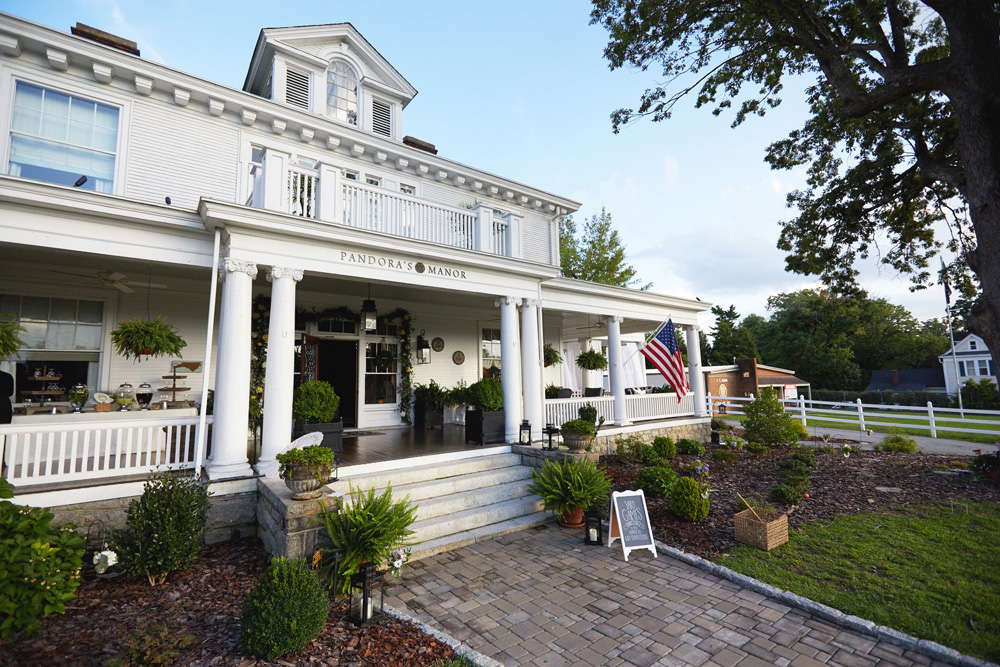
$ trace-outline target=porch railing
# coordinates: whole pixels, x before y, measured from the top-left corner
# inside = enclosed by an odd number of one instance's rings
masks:
[[[634,422],[690,416],[695,415],[693,394],[688,394],[678,402],[676,394],[672,393],[660,393],[662,394],[626,395],[626,419]],[[579,408],[589,404],[597,409],[599,418],[603,416],[609,425],[614,419],[614,396],[604,396],[602,397],[585,397],[561,399],[546,399],[545,404],[546,422],[558,425],[578,417]]]
[[[149,473],[153,469],[176,469],[193,468],[199,416],[190,416],[152,421],[122,421],[111,424],[97,422],[82,424],[29,424],[0,426],[0,447],[3,477],[16,486],[83,480]],[[206,423],[210,424],[213,418],[208,416]]]
[[[343,187],[343,222],[348,226],[443,244],[455,247],[470,249],[474,247],[473,233],[476,216],[470,211],[432,204],[410,196],[368,187],[355,183],[344,182]]]
[[[291,167],[288,171],[288,199],[289,213],[303,217],[311,218],[315,217],[318,185],[318,176],[314,173],[307,170]]]

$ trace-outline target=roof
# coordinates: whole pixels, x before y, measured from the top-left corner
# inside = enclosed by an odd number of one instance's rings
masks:
[[[789,372],[786,374],[781,374],[765,372],[763,374],[758,366],[757,381],[758,386],[781,385],[789,384],[800,385],[810,385],[810,383],[795,376]]]
[[[872,372],[871,380],[865,391],[891,390],[896,391],[925,391],[930,387],[945,387],[944,373],[942,367],[923,369],[877,370]],[[897,374],[897,382],[893,383],[893,373]]]

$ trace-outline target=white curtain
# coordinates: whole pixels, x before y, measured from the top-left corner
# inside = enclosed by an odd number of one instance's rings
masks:
[[[624,383],[626,387],[645,387],[648,383],[646,379],[644,360],[645,358],[637,352],[641,346],[636,342],[625,342],[623,345],[623,367]]]
[[[563,361],[562,365],[563,371],[563,386],[570,389],[575,393],[581,391],[582,383],[582,371],[576,364],[576,359],[582,350],[578,340],[563,341]]]

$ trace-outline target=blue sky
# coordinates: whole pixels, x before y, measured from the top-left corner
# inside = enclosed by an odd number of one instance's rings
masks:
[[[350,21],[420,92],[403,114],[403,132],[435,144],[443,156],[580,201],[577,223],[605,208],[610,211],[640,277],[658,292],[696,298],[766,316],[767,296],[815,285],[814,279],[784,272],[783,254],[775,248],[779,221],[793,216],[785,206],[785,194],[802,184],[803,172],[774,172],[762,161],[766,146],[802,123],[804,110],[796,91],[787,90],[786,103],[765,117],[731,130],[731,118],[693,109],[693,99],[682,102],[671,120],[658,123],[640,121],[614,136],[608,115],[619,106],[635,106],[643,90],[657,83],[656,71],[609,70],[602,54],[607,40],[604,28],[589,25],[590,4],[581,0],[507,1],[501,3],[340,1],[254,2],[63,0],[0,0],[0,9],[65,32],[78,21],[137,41],[143,57],[240,89],[260,28]],[[944,315],[940,287],[911,294],[907,281],[870,263],[861,266],[864,286],[872,293],[909,308],[920,320]],[[713,318],[705,316],[702,325],[710,328]]]

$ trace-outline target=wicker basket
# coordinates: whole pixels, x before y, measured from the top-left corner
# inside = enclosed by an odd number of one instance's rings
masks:
[[[735,528],[735,540],[755,546],[763,550],[768,551],[788,541],[788,528],[787,515],[760,508],[752,510],[748,509],[738,513],[734,516]]]
[[[111,412],[112,403],[95,403],[94,408],[96,412]]]

